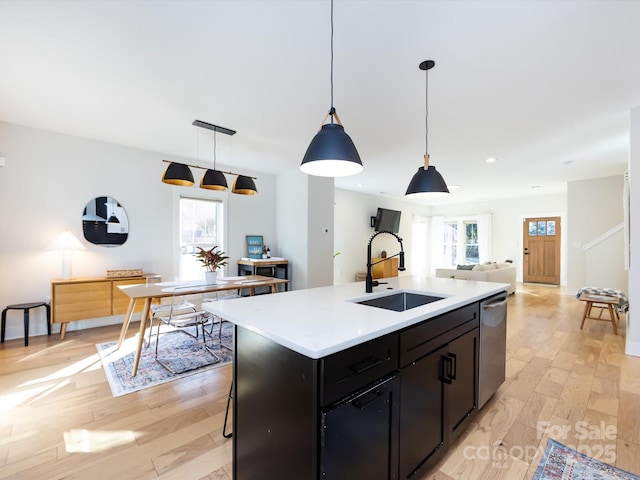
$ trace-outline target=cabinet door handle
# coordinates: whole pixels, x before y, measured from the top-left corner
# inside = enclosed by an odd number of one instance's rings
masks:
[[[457,359],[456,355],[452,353],[448,353],[447,356],[448,356],[450,360],[449,362],[451,366],[451,368],[449,372],[449,377],[452,381],[456,379],[457,367]]]
[[[385,393],[379,390],[374,390],[376,391],[370,392],[355,400],[352,403],[353,406],[361,410],[362,410],[369,405],[375,401]]]
[[[357,363],[351,365],[347,368],[355,375],[359,374],[386,361],[390,359],[390,355],[388,351],[384,358],[380,358],[374,355],[368,357]]]
[[[449,357],[443,355],[440,359],[440,380],[448,384],[453,383],[450,377],[451,367],[451,361]],[[445,369],[445,363],[446,365],[446,372]]]

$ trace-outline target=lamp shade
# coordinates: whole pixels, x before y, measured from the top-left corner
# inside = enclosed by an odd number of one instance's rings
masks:
[[[47,250],[63,252],[77,251],[81,250],[85,250],[86,247],[69,231],[63,231],[55,237],[53,241],[46,247]]]
[[[255,183],[251,177],[242,175],[238,175],[238,176],[234,182],[232,189],[232,193],[247,195],[253,195],[257,194],[257,189]]]
[[[414,198],[431,198],[445,195],[449,193],[446,183],[443,178],[434,166],[430,166],[426,169],[421,166],[414,175],[410,182],[405,195]]]
[[[190,186],[194,185],[194,180],[193,175],[188,166],[180,163],[170,162],[163,175],[162,180],[164,183],[181,186]]]
[[[200,181],[200,187],[206,189],[220,191],[225,191],[229,188],[225,177],[222,171],[216,170],[207,169],[205,173],[202,177]]]
[[[317,176],[334,177],[353,175],[363,170],[361,159],[351,138],[344,130],[343,125],[331,123],[322,126],[320,131],[313,138],[303,158],[300,168],[304,173]]]

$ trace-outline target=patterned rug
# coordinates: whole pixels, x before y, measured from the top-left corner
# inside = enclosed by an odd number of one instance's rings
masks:
[[[640,480],[640,477],[597,460],[574,450],[549,438],[544,455],[532,480],[567,480],[571,479],[590,480]]]
[[[218,360],[203,348],[200,339],[196,340],[183,332],[178,331],[161,333],[158,353],[159,357],[175,371],[184,373],[172,374],[155,360],[155,331],[150,345],[143,348],[136,377],[131,376],[137,339],[137,335],[126,339],[120,349],[116,350],[117,342],[100,343],[96,345],[99,354],[114,397],[118,397],[124,395],[227,364],[232,361],[232,350],[221,346],[218,340],[218,327],[216,324],[213,338],[207,335],[207,344],[222,361]],[[233,342],[233,326],[228,322],[222,322],[222,344],[232,347]]]

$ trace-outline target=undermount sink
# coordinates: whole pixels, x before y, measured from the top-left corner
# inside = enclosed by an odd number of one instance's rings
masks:
[[[391,294],[354,302],[363,305],[401,312],[424,305],[447,298],[446,297],[408,292],[399,292]]]

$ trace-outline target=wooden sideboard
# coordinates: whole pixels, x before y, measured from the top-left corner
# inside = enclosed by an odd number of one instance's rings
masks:
[[[242,259],[237,261],[238,269],[238,275],[255,275],[272,276],[270,277],[289,279],[288,260],[282,259],[278,257],[280,259],[256,259],[246,260]],[[282,270],[282,278],[278,274],[278,270]],[[288,283],[285,283],[285,291],[288,291]]]
[[[53,279],[51,283],[51,323],[61,323],[60,338],[64,339],[68,322],[124,314],[126,314],[129,303],[129,297],[122,292],[118,287],[124,285],[144,284],[159,281],[160,277],[154,274],[147,274],[143,276],[114,278],[100,277],[81,277],[69,279]],[[136,312],[142,311],[142,305],[136,308]]]
[[[378,258],[372,258],[372,277],[374,279],[385,278],[390,277],[394,277],[398,276],[398,267],[399,263],[397,257],[385,259],[380,257]],[[382,262],[377,264],[376,262]]]

